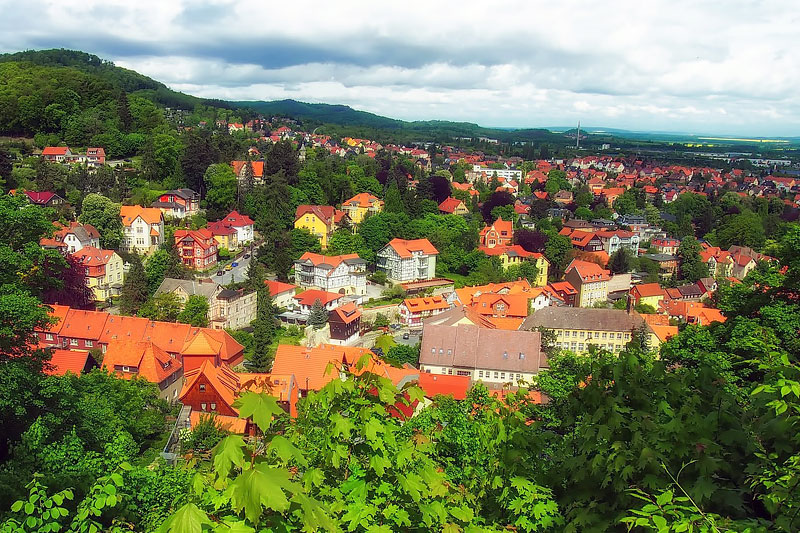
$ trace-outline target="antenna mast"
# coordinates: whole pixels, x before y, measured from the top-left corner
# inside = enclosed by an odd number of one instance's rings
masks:
[[[577,125],[576,144],[576,149],[579,149],[580,133],[580,121],[578,121]]]

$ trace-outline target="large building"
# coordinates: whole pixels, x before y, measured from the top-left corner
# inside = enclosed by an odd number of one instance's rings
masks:
[[[500,217],[490,226],[485,226],[479,235],[480,243],[480,247],[489,248],[509,246],[513,243],[513,223],[510,221],[505,221]]]
[[[608,283],[610,279],[610,272],[604,269],[595,263],[575,259],[568,266],[565,272],[565,280],[569,282],[578,292],[576,300],[576,307],[591,307],[596,303],[606,302],[608,299]]]
[[[422,280],[429,280],[435,278],[437,249],[426,239],[406,240],[395,238],[377,253],[377,268],[386,272],[388,280],[401,283]]]
[[[600,239],[603,244],[603,248],[609,256],[623,248],[627,249],[633,256],[638,256],[639,252],[640,237],[634,232],[622,230],[601,230],[594,233]]]
[[[241,214],[234,210],[219,221],[209,223],[208,228],[212,233],[220,246],[232,250],[247,245],[254,240],[254,222],[248,216]]]
[[[353,224],[360,224],[368,214],[374,214],[379,213],[383,210],[384,202],[370,193],[365,192],[356,195],[342,203],[342,211],[346,213]]]
[[[541,349],[541,337],[539,332],[492,329],[470,324],[459,324],[454,326],[425,324],[420,353],[420,371],[427,373],[466,376],[474,380],[496,385],[509,383],[515,386],[519,381],[528,382],[542,369],[547,367],[546,355]]]
[[[89,246],[85,246],[73,254],[84,268],[88,287],[92,290],[95,301],[106,301],[113,296],[119,295],[124,281],[124,263],[121,257],[112,250],[104,250]]]
[[[194,270],[206,270],[214,267],[217,263],[217,243],[211,231],[205,228],[196,230],[186,230],[182,229],[174,231],[175,246],[184,266]]]
[[[490,248],[481,246],[479,249],[487,255],[491,256],[495,256],[499,258],[504,269],[521,264],[526,261],[531,261],[537,266],[537,274],[533,284],[536,286],[542,286],[546,285],[549,271],[549,261],[545,258],[543,254],[535,252],[529,252],[517,244],[510,246],[497,246]]]
[[[630,341],[633,333],[644,327],[649,335],[650,346],[657,348],[660,342],[657,336],[652,332],[638,313],[612,309],[590,309],[567,307],[548,307],[535,312],[523,322],[521,329],[531,331],[541,327],[551,330],[556,334],[556,346],[579,354],[587,352],[591,344],[615,352],[621,352]]]
[[[182,385],[183,368],[181,362],[173,358],[165,351],[152,342],[120,340],[110,343],[103,357],[103,367],[111,371],[120,378],[126,379],[141,378],[156,384],[161,398],[174,401],[177,397]]]
[[[331,206],[305,205],[299,205],[296,210],[294,226],[297,229],[302,229],[306,230],[319,239],[322,249],[326,249],[328,241],[332,233],[344,225],[349,219],[348,215],[343,211],[338,210]]]
[[[191,189],[185,188],[184,189],[170,190],[160,196],[158,200],[154,201],[150,206],[160,209],[165,216],[170,216],[174,218],[183,218],[196,214],[199,210],[200,195]]]
[[[215,329],[240,329],[246,327],[256,318],[257,302],[257,295],[255,291],[250,291],[225,289],[217,283],[209,279],[191,280],[183,280],[165,277],[155,294],[168,293],[176,295],[181,303],[185,304],[190,296],[197,295],[206,298],[209,304],[208,318],[210,326]]]
[[[366,262],[356,254],[350,254],[335,256],[327,256],[306,251],[295,263],[295,283],[300,287],[318,288],[325,291],[343,294],[352,294],[361,295],[366,294]]]
[[[445,298],[439,295],[435,295],[428,297],[406,298],[399,306],[399,315],[402,322],[406,325],[412,328],[417,328],[422,327],[422,321],[427,318],[434,316],[450,309],[451,306]]]
[[[156,251],[164,242],[164,220],[162,212],[157,208],[144,208],[137,205],[132,206],[121,206],[120,213],[123,229],[123,236],[121,247],[123,251],[147,254]]]

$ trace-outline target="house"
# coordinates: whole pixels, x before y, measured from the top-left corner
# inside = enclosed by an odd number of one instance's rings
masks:
[[[528,281],[523,279],[518,281],[499,283],[492,283],[480,286],[465,287],[455,290],[459,303],[473,312],[486,318],[499,329],[517,329],[531,309],[549,305],[551,301],[550,295],[541,288],[532,287]]]
[[[109,370],[122,379],[144,379],[157,385],[159,389],[159,397],[169,401],[176,401],[182,384],[183,369],[180,361],[171,357],[168,353],[151,342],[143,341],[115,341],[110,343],[103,357],[103,367]]]
[[[150,207],[158,208],[164,215],[182,219],[188,216],[192,216],[199,211],[199,207],[200,195],[191,189],[183,188],[184,189],[171,190],[161,195],[158,200],[154,201]]]
[[[315,289],[309,289],[293,296],[292,308],[302,315],[309,315],[314,304],[318,299],[326,311],[330,311],[336,308],[341,303],[342,295]]]
[[[645,254],[641,256],[657,263],[659,268],[659,275],[663,278],[670,278],[676,275],[678,268],[679,260],[677,256],[668,254],[655,253],[657,254]]]
[[[214,267],[217,263],[217,242],[211,232],[206,228],[195,230],[185,230],[181,229],[174,232],[175,246],[184,266],[194,270],[206,270]]]
[[[226,364],[216,366],[206,361],[201,366],[185,372],[183,385],[179,397],[182,404],[192,408],[192,414],[198,413],[198,419],[205,412],[223,424],[230,424],[230,432],[247,435],[250,422],[238,418],[239,412],[234,403],[241,394],[248,391],[266,392],[275,397],[281,407],[292,416],[296,416],[296,404],[298,396],[298,388],[293,374],[236,373]]]
[[[649,228],[649,224],[645,216],[629,214],[618,217],[616,221],[618,225],[630,228],[634,233],[640,234]]]
[[[341,210],[346,213],[353,224],[359,224],[370,214],[380,213],[383,209],[384,205],[384,201],[369,193],[365,192],[356,195],[342,203]]]
[[[585,231],[576,229],[572,229],[568,227],[563,227],[559,232],[559,234],[569,237],[573,248],[587,252],[596,252],[604,250],[604,245],[600,238],[593,232]]]
[[[316,288],[329,292],[337,292],[341,294],[354,294],[361,295],[366,294],[366,262],[356,254],[350,254],[335,256],[326,256],[306,251],[295,263],[295,282],[298,286]]]
[[[104,312],[72,309],[69,309],[58,332],[58,338],[63,348],[73,350],[91,350],[96,348],[100,348],[100,339],[109,314]]]
[[[587,352],[591,344],[616,353],[624,350],[633,333],[644,327],[649,332],[650,348],[657,348],[661,342],[652,332],[638,313],[612,309],[591,309],[571,307],[549,307],[535,312],[522,323],[521,329],[531,331],[543,327],[556,333],[556,347],[579,354]]]
[[[445,214],[465,215],[469,213],[469,210],[466,206],[463,201],[452,197],[449,197],[439,204],[439,209],[440,213]]]
[[[288,309],[292,306],[293,300],[297,286],[295,285],[272,280],[266,280],[265,284],[269,290],[273,305],[278,308]]]
[[[64,376],[69,372],[77,376],[84,374],[99,366],[96,361],[88,351],[77,351],[51,348],[46,351],[51,355],[44,368],[44,374],[51,375]]]
[[[183,280],[171,278],[165,278],[157,289],[156,294],[168,293],[175,294],[184,306],[190,296],[198,295],[204,297],[209,303],[208,318],[210,326],[215,329],[240,329],[247,326],[256,318],[257,304],[257,295],[255,291],[233,290],[225,289],[211,279]]]
[[[279,345],[276,352],[272,369],[272,373],[287,374],[293,374],[296,379],[300,397],[306,396],[309,391],[318,391],[331,381],[340,378],[340,371],[348,364],[355,363],[363,354],[369,352],[364,348],[351,348],[329,344],[322,344],[316,347],[310,347],[287,345]],[[333,364],[333,368],[329,368],[329,364]]]
[[[752,257],[743,253],[733,253],[732,256],[733,263],[732,276],[742,281],[752,270],[756,268],[757,264],[756,260]]]
[[[72,221],[65,226],[55,222],[57,229],[53,236],[54,239],[65,244],[67,253],[73,253],[80,250],[84,247],[90,247],[99,248],[100,244],[100,235],[97,229],[93,226],[89,224],[82,224]]]
[[[87,166],[94,167],[101,166],[105,165],[106,159],[106,155],[103,147],[88,147],[87,150],[85,159]]]
[[[550,282],[546,287],[551,293],[555,293],[563,303],[564,306],[575,307],[578,300],[578,291],[567,281]]]
[[[225,330],[206,328],[190,328],[183,345],[180,349],[179,356],[185,371],[200,367],[204,361],[208,361],[217,366],[224,364],[234,367],[242,363],[244,350],[242,346]]]
[[[59,347],[63,346],[62,339],[59,338],[59,334],[63,326],[67,313],[71,310],[69,306],[54,304],[47,306],[50,308],[49,315],[53,322],[35,331],[38,341],[38,345],[44,347]]]
[[[680,241],[676,239],[672,238],[656,238],[651,243],[651,247],[655,248],[656,252],[661,254],[676,255],[680,245]]]
[[[399,304],[399,313],[402,323],[412,328],[421,327],[424,319],[433,316],[450,309],[450,305],[444,297],[437,295],[438,296],[411,298],[408,298]]]
[[[92,290],[95,301],[107,301],[113,296],[119,295],[124,281],[124,263],[121,257],[112,250],[105,250],[90,246],[84,246],[73,254],[85,270],[86,282],[88,287]]]
[[[482,381],[490,385],[513,384],[532,381],[542,368],[548,368],[546,355],[541,349],[541,336],[539,332],[483,328],[469,324],[460,324],[456,326],[436,325],[425,325],[420,352],[420,372],[428,373],[469,377],[473,382]]]
[[[34,191],[24,191],[25,195],[27,196],[31,203],[43,207],[57,207],[67,205],[65,200],[57,194],[53,192],[45,191],[38,192]]]
[[[543,286],[547,284],[547,280],[549,269],[549,261],[545,258],[543,254],[535,252],[529,252],[519,245],[511,246],[496,246],[492,248],[480,247],[478,248],[488,256],[495,256],[499,258],[504,269],[508,269],[511,266],[520,264],[524,261],[530,261],[534,262],[537,268],[537,275],[534,284],[536,286]]]
[[[572,191],[560,190],[553,196],[553,200],[558,204],[563,206],[571,204],[573,201],[573,196]]]
[[[702,325],[708,325],[714,322],[726,322],[726,317],[718,310],[700,302],[675,300],[666,300],[662,303],[661,310],[666,316],[672,319],[691,324]]]
[[[335,308],[329,312],[328,321],[330,329],[330,344],[347,345],[352,343],[360,337],[361,333],[361,310],[356,306],[354,302],[349,302]]]
[[[241,246],[246,246],[254,240],[254,222],[248,216],[241,214],[234,210],[218,222],[210,223],[208,226],[215,238],[220,244],[220,246],[230,249],[237,249]],[[230,229],[235,230],[236,234],[233,238],[229,232]]]
[[[326,249],[328,240],[333,232],[349,222],[349,218],[345,212],[338,210],[331,206],[321,206],[304,204],[297,207],[295,217],[294,227],[297,229],[302,229],[306,230],[319,239],[322,249]]]
[[[386,272],[389,280],[400,283],[421,280],[429,280],[435,278],[436,264],[436,257],[439,252],[427,239],[406,240],[395,238],[377,253],[377,268]]]
[[[610,272],[602,268],[595,263],[574,259],[568,266],[565,272],[565,280],[569,282],[577,291],[576,303],[578,307],[592,307],[595,303],[602,302],[606,302],[608,298],[608,283],[610,279]]]
[[[56,147],[48,146],[43,149],[42,153],[42,157],[45,161],[59,163],[68,162],[73,156],[73,154],[69,147],[64,146],[62,147]]]
[[[123,251],[147,254],[156,250],[164,243],[164,220],[162,212],[156,208],[144,208],[137,205],[132,206],[121,206],[120,213],[123,229],[123,236],[121,247]]]
[[[639,250],[640,237],[636,234],[630,231],[622,230],[602,230],[594,232],[603,244],[603,248],[609,256],[623,248],[627,249],[634,257],[638,256]]]
[[[231,164],[239,182],[243,184],[246,179],[247,167],[248,161],[232,161]],[[253,170],[253,178],[254,184],[259,184],[263,183],[264,161],[249,161]]]
[[[510,221],[504,221],[500,216],[491,226],[487,226],[480,232],[479,236],[480,246],[487,248],[492,248],[496,246],[510,246],[513,241],[513,223]]]
[[[658,283],[646,283],[635,285],[630,289],[629,295],[634,305],[644,304],[649,305],[658,311],[660,302],[667,296],[665,292]]]

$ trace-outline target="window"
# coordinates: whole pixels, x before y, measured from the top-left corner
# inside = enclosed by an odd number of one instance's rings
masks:
[[[585,332],[583,331],[581,331],[579,336],[581,337],[579,338],[584,338],[585,334]]]
[[[501,379],[505,379],[505,372],[501,372],[500,377]]]
[[[444,353],[444,351],[442,347],[441,349],[440,347],[439,352],[440,355]]]
[[[93,341],[89,340],[86,340],[85,342],[85,346],[88,347],[93,347]]]
[[[621,339],[622,337],[622,333],[620,332],[618,332],[616,337],[617,339]]]
[[[584,343],[579,343],[578,345],[578,349],[582,351],[584,350]]]
[[[435,354],[436,352],[436,348],[432,348],[431,351],[432,354]]]
[[[206,390],[206,385],[204,384],[199,384],[199,391],[201,392],[205,392]]]
[[[448,349],[447,351],[447,355],[449,356],[452,355],[452,349]]]
[[[572,331],[572,337],[577,337],[577,333],[579,332],[575,331]]]
[[[130,367],[126,366],[122,366],[122,371],[124,372],[128,372],[130,371]]]
[[[519,358],[520,360],[524,360],[525,358],[525,354],[521,352],[519,354]]]
[[[45,336],[46,340],[51,341],[55,338],[54,337],[53,334],[49,333],[46,333]]]
[[[206,405],[208,404],[204,403],[201,403],[201,410],[204,411],[206,410]]]
[[[504,351],[503,353],[503,357],[504,359],[508,359],[508,353]]]
[[[602,338],[605,339],[607,338],[607,332],[603,332],[602,334]]]
[[[484,371],[480,370],[478,372],[478,377],[482,377],[481,378],[483,377],[483,372]]]
[[[495,371],[494,374],[494,378],[497,379],[498,379],[499,372],[497,371]]]
[[[72,340],[71,338],[69,342],[71,346],[78,346],[78,340],[73,338]]]
[[[455,373],[459,376],[471,376],[471,372],[463,370],[460,370]]]
[[[453,372],[452,369],[448,369],[448,375],[452,375]]]
[[[216,410],[216,403],[211,403],[210,406],[212,411]]]

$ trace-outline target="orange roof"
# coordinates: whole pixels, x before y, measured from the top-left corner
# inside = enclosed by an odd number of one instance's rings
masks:
[[[220,355],[220,361],[234,366],[239,363],[243,355],[244,348],[228,333],[224,330],[205,328],[192,328],[189,332],[185,343],[180,353],[183,356],[199,356]]]
[[[114,250],[104,250],[89,246],[86,246],[71,254],[80,261],[83,266],[99,266],[106,265],[114,254]]]
[[[69,372],[79,376],[86,366],[89,356],[89,351],[56,349],[51,351],[51,357],[49,361],[50,368],[45,368],[45,373],[49,375],[55,375],[62,376]]]
[[[263,176],[264,161],[250,161],[253,169],[253,174],[255,178],[259,178]],[[232,161],[231,164],[236,174],[239,175],[245,165],[246,165],[247,161]]]
[[[63,147],[54,147],[48,146],[43,149],[42,155],[65,155],[70,148],[65,146]]]
[[[525,319],[523,318],[495,317],[487,316],[486,318],[494,325],[496,329],[508,330],[515,331],[519,329]]]
[[[143,340],[152,342],[168,353],[178,354],[184,345],[191,329],[191,326],[187,324],[150,321],[143,335]]]
[[[368,208],[374,205],[383,205],[384,202],[373,195],[366,192],[358,194],[342,203],[343,207],[353,207]]]
[[[150,320],[145,318],[115,315],[108,315],[99,341],[107,345],[113,341],[138,341],[143,340],[149,324]]]
[[[584,283],[590,283],[602,281],[608,281],[610,278],[610,271],[603,269],[595,263],[574,259],[568,266],[565,272],[568,273],[574,269]]]
[[[184,373],[184,383],[179,398],[182,400],[191,389],[201,376],[204,376],[212,387],[219,395],[228,407],[232,407],[239,389],[240,383],[238,375],[226,364],[222,364],[218,367],[206,360],[198,367]]]
[[[449,309],[450,306],[446,300],[441,296],[433,296],[431,297],[408,298],[404,300],[403,303],[410,312],[419,312]]]
[[[439,395],[449,395],[458,400],[464,400],[470,387],[471,380],[469,376],[447,375],[442,375],[420,372],[418,383],[427,398],[433,398]]]
[[[340,299],[343,295],[315,289],[310,289],[294,296],[294,299],[301,305],[312,306],[318,298],[323,306],[324,306],[331,302]]]
[[[129,226],[140,216],[147,224],[157,224],[163,220],[161,209],[155,208],[146,208],[136,205],[131,206],[121,206],[120,211],[123,226]]]
[[[465,207],[462,201],[452,197],[449,197],[442,202],[438,206],[440,211],[452,214],[457,210],[455,209],[463,208]]]
[[[567,281],[560,281],[556,282],[553,282],[548,285],[553,290],[557,292],[561,292],[572,295],[577,295],[577,291],[572,285],[572,284]]]
[[[119,376],[125,379],[131,379],[137,376],[153,383],[160,383],[176,372],[180,371],[182,364],[152,342],[140,341],[112,341],[108,346],[103,358],[103,366],[114,372]],[[136,371],[125,372],[119,367],[136,368]]]
[[[286,345],[279,345],[276,352],[272,370],[275,374],[294,374],[300,389],[309,390],[318,390],[334,379],[338,379],[340,366],[346,359],[345,350],[341,347],[325,344],[312,348],[300,346]],[[335,363],[335,367],[331,372],[326,374],[326,370],[330,362]]]
[[[524,318],[528,316],[528,307],[529,295],[525,294],[505,294],[483,293],[473,298],[472,309],[483,315],[493,315],[498,311],[497,306],[502,304],[505,308],[504,311],[507,317],[513,317]]]
[[[680,332],[678,326],[664,325],[650,325],[649,327],[658,338],[661,342],[665,342]]]
[[[193,429],[202,419],[208,418],[212,418],[216,426],[231,433],[241,435],[245,434],[247,425],[247,420],[236,417],[197,411],[192,411],[190,414],[190,425]]]
[[[281,281],[266,280],[265,283],[269,291],[271,296],[275,296],[284,292],[293,291],[298,287],[288,283],[279,282]]]
[[[336,314],[339,318],[344,324],[348,324],[356,320],[361,316],[361,312],[358,308],[354,302],[349,302],[336,308],[331,312]]]
[[[639,284],[634,286],[631,290],[632,293],[637,293],[640,298],[645,297],[664,296],[664,291],[658,283],[646,283],[644,284]]]
[[[103,332],[105,324],[109,314],[105,312],[69,309],[64,319],[63,325],[58,335],[63,337],[95,340],[99,340]]]
[[[544,256],[540,253],[526,251],[521,245],[515,245],[511,246],[496,246],[492,248],[488,248],[481,245],[478,249],[487,255],[494,256],[508,255],[512,257],[516,256],[524,258],[539,258]]]
[[[430,255],[436,255],[440,252],[426,239],[421,239],[407,240],[396,238],[389,242],[387,246],[391,247],[402,258],[411,258],[414,252],[419,252]]]
[[[43,331],[58,334],[62,327],[66,316],[70,309],[69,306],[54,304],[48,304],[48,306],[52,310],[48,313],[52,319],[53,318],[58,319],[55,323],[46,328],[43,328]]]
[[[492,229],[496,230],[500,235],[504,235],[510,238],[513,233],[513,223],[510,221],[504,221],[501,216],[497,218],[491,226],[486,226],[481,230],[480,235],[482,237]]]

